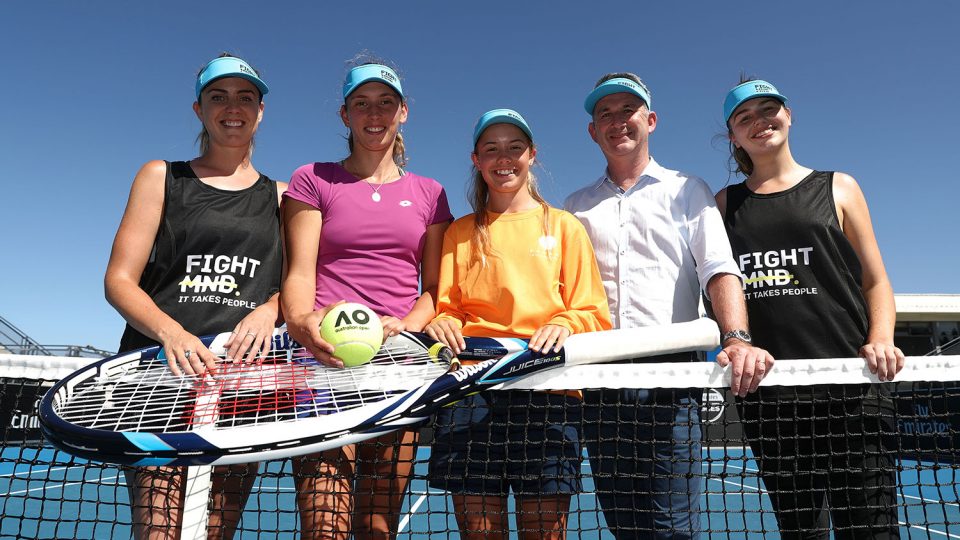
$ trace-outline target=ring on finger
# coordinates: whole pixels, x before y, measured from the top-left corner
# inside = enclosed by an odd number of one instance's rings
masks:
[[[191,356],[192,352],[191,350],[185,350],[184,353],[184,358],[188,360],[189,360],[190,356]]]
[[[255,338],[256,338],[257,334],[252,332],[248,332],[244,335],[249,336],[251,336]]]

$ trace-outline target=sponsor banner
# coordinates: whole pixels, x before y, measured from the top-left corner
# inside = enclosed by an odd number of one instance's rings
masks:
[[[960,446],[960,382],[916,382],[896,384],[893,392],[896,405],[895,423],[896,433],[895,440],[890,440],[888,446],[903,456],[926,461],[956,462],[960,456],[956,455],[956,451]]]
[[[746,444],[743,434],[739,416],[734,400],[730,392],[725,389],[716,389],[708,388],[703,391],[701,403],[701,420],[704,438],[704,446],[741,446]]]
[[[4,437],[2,442],[4,446],[9,446],[31,444],[38,444],[42,442],[37,413],[38,404],[43,395],[53,386],[54,381],[46,381],[27,379],[0,377],[0,423],[3,427]]]

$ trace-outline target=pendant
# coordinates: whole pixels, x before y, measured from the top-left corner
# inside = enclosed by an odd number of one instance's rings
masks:
[[[376,192],[372,193],[371,197],[374,202],[380,202],[381,198],[380,194]]]

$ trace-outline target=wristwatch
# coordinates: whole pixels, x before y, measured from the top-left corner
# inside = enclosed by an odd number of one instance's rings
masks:
[[[752,344],[752,338],[750,334],[746,330],[740,329],[736,329],[725,333],[721,337],[721,344],[723,344],[726,340],[734,338],[738,339],[748,344]]]

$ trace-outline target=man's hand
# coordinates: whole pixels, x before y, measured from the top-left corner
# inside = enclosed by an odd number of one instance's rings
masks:
[[[731,390],[735,395],[742,397],[757,390],[761,381],[774,365],[774,358],[765,350],[735,338],[730,338],[717,357],[718,364],[723,367],[731,366]]]

